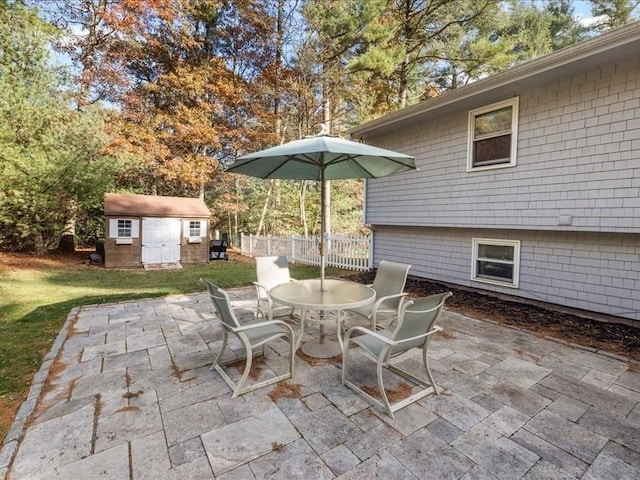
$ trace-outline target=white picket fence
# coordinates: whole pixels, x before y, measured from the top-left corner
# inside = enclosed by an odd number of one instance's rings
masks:
[[[305,237],[295,236],[287,237],[246,235],[242,234],[241,239],[241,255],[252,257],[270,255],[286,255],[290,263],[299,263],[320,266],[320,239],[316,237]],[[325,265],[352,270],[368,271],[372,268],[371,249],[371,236],[344,236],[331,235],[327,241],[327,254],[325,260]]]

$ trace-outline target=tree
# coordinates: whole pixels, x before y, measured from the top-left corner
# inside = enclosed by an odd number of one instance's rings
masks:
[[[590,0],[591,4],[591,14],[599,20],[593,26],[594,30],[599,33],[615,28],[619,27],[627,23],[634,18],[634,13],[640,5],[640,0]]]
[[[91,204],[104,193],[104,187],[112,176],[113,163],[105,161],[100,154],[104,139],[101,127],[103,117],[100,111],[92,110],[82,113],[70,109],[58,71],[49,64],[48,43],[54,32],[36,16],[36,12],[20,5],[3,3],[0,7],[0,182],[4,194],[0,199],[0,219],[3,248],[32,249],[41,254],[54,245],[61,234],[65,216],[59,205],[70,202],[80,205]]]
[[[550,15],[549,33],[551,38],[551,47],[554,51],[578,42],[584,39],[587,35],[588,29],[580,24],[577,20],[574,13],[575,9],[571,0],[550,0],[545,6],[544,10]]]

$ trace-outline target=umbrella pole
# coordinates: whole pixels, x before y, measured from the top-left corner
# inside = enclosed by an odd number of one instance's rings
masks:
[[[325,230],[326,226],[326,219],[325,196],[325,186],[324,169],[321,169],[321,237],[320,249],[321,265],[321,277],[320,290],[324,291],[325,266],[326,244],[326,234]]]

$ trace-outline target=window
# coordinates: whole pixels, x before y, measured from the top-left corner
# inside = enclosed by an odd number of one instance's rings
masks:
[[[184,220],[183,231],[184,236],[188,239],[187,242],[190,243],[202,243],[203,239],[207,237],[207,222],[199,220]]]
[[[115,238],[116,244],[125,244],[129,245],[133,244],[133,239],[139,237],[139,221],[136,219],[124,219],[113,218],[109,220],[109,238]]]
[[[189,221],[189,237],[201,237],[201,222],[199,221]]]
[[[481,282],[496,284],[518,288],[520,248],[520,241],[487,239],[479,239],[475,238],[473,241],[473,254],[472,279]]]
[[[482,169],[516,166],[517,131],[518,123],[518,107],[519,103],[518,96],[508,100],[470,111],[469,116],[469,135],[467,171]]]
[[[118,219],[117,224],[117,238],[132,238],[132,221],[129,219]]]

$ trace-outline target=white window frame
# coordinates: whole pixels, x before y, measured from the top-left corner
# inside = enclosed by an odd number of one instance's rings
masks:
[[[202,225],[200,221],[198,220],[190,220],[189,222],[188,220],[189,237],[192,238],[198,238],[202,237]]]
[[[133,228],[133,220],[129,219],[117,219],[117,238],[132,238]],[[127,232],[128,230],[128,234],[126,234]]]
[[[200,220],[184,220],[184,237],[186,237],[188,243],[202,243],[202,239],[206,237],[207,233],[207,222]],[[191,223],[198,224],[197,228],[198,232],[195,232],[195,229],[192,229]],[[197,235],[192,235],[192,233],[197,233]]]
[[[109,225],[109,237],[115,239],[117,244],[130,245],[133,243],[133,239],[139,237],[139,220],[134,218],[111,218]],[[129,230],[129,235],[121,235],[121,233],[127,233],[123,230]],[[126,222],[129,222],[130,226],[125,226]],[[122,221],[123,226],[120,225]]]
[[[518,123],[519,111],[519,97],[514,97],[509,99],[479,108],[469,111],[468,126],[467,172],[503,168],[512,167],[516,165]],[[511,134],[510,156],[509,161],[485,165],[474,166],[474,145],[475,141],[497,137],[508,133]],[[478,116],[492,111],[504,108],[510,106],[512,107],[512,115],[511,128],[510,132],[505,131],[492,134],[477,138],[475,136],[475,121]]]
[[[472,257],[472,271],[471,280],[484,283],[509,287],[514,288],[518,288],[519,282],[520,253],[521,245],[520,240],[489,239],[485,238],[473,238]],[[513,277],[511,282],[499,280],[498,278],[490,278],[478,276],[478,262],[484,260],[478,256],[479,245],[492,245],[508,247],[513,247],[513,260],[489,259],[483,259],[487,262],[508,264],[513,266]]]

